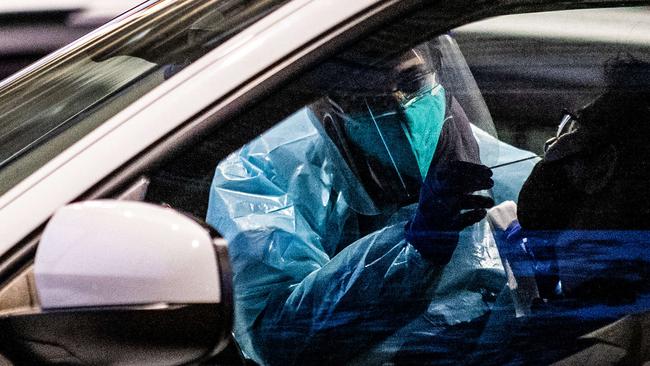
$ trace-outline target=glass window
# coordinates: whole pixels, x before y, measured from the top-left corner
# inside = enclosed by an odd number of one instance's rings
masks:
[[[278,0],[245,1],[241,0],[212,0],[208,1],[154,1],[142,6],[128,17],[118,20],[86,41],[41,63],[28,71],[4,82],[0,87],[0,194],[5,192],[73,143],[181,69],[286,1]]]
[[[647,327],[649,284],[650,202],[647,198],[649,152],[646,141],[650,135],[649,113],[650,69],[649,7],[563,11],[500,17],[468,25],[454,31],[493,116],[501,139],[521,148],[539,154],[542,159],[530,172],[516,200],[497,206],[490,215],[511,291],[512,310],[492,314],[495,328],[486,331],[500,336],[487,337],[480,360],[498,363],[550,363],[562,360],[570,364],[592,363],[594,359],[607,364],[647,362],[647,340],[638,331]],[[507,320],[513,309],[517,320]]]
[[[224,132],[211,138],[153,176],[147,200],[167,203],[203,217],[227,239],[235,275],[236,316],[235,337],[246,356],[258,363],[350,363],[361,354],[379,362],[399,347],[406,324],[426,321],[425,315],[466,322],[486,316],[506,278],[487,223],[482,218],[493,203],[491,170],[502,144],[495,136],[490,115],[455,40],[446,35],[412,48],[402,44],[395,57],[380,59],[357,49],[329,59],[288,87],[290,93],[313,96],[307,105],[294,105],[292,114],[218,163],[214,162],[222,150]],[[267,114],[262,112],[254,118],[236,119],[232,125],[245,130]],[[499,194],[515,200],[516,192],[505,186]],[[438,286],[447,287],[445,296],[431,296]],[[468,308],[450,309],[461,302]],[[435,236],[438,247],[428,245]],[[384,346],[378,340],[391,336]]]
[[[246,357],[260,364],[547,364],[558,361],[611,360],[622,363],[648,360],[641,329],[647,324],[649,259],[650,192],[646,192],[648,159],[650,63],[644,7],[514,15],[472,24],[414,47],[386,39],[382,49],[394,49],[392,57],[381,57],[357,45],[328,59],[281,90],[292,114],[268,121],[275,126],[225,157],[225,133],[215,134],[153,175],[147,200],[166,203],[203,217],[227,239],[234,272],[236,313],[234,336]],[[263,102],[253,116],[240,116],[227,128],[248,129],[283,105]]]

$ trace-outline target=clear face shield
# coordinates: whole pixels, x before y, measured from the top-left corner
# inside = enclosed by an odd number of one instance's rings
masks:
[[[416,201],[421,183],[431,164],[444,121],[447,103],[444,88],[439,82],[437,73],[441,60],[440,54],[430,58],[417,50],[411,50],[395,61],[376,67],[368,66],[358,71],[357,79],[362,80],[348,90],[330,96],[334,107],[333,118],[323,120],[325,130],[371,197],[376,202],[402,204]]]
[[[450,37],[444,36],[406,52],[393,60],[378,63],[362,62],[338,59],[322,66],[324,76],[338,75],[338,80],[328,93],[332,109],[321,120],[323,128],[377,207],[398,206],[417,202],[421,185],[431,168],[452,156],[443,152],[458,141],[443,140],[450,134],[444,132],[464,124],[463,131],[451,133],[453,139],[476,145],[469,119],[463,111],[465,104],[454,100],[448,86],[452,89],[463,89],[465,100],[471,100],[471,93],[467,93],[468,81],[458,79],[467,76],[475,83],[455,43]],[[485,107],[486,118],[480,118],[477,124],[489,126],[486,133],[493,134],[493,124]],[[475,159],[457,158],[465,161],[479,162],[483,156],[495,155],[497,150],[488,151],[479,158],[478,147],[473,149]],[[452,122],[458,109],[465,118],[464,122]],[[451,147],[460,150],[464,147]]]

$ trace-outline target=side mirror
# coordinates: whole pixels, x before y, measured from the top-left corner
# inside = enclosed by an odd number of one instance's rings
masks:
[[[210,231],[193,220],[173,210],[145,203],[107,200],[71,204],[57,211],[44,230],[34,264],[35,289],[39,305],[29,310],[0,316],[0,322],[14,359],[20,364],[133,364],[174,365],[200,362],[219,353],[228,343],[232,326],[233,305],[230,269],[224,240],[212,238]]]

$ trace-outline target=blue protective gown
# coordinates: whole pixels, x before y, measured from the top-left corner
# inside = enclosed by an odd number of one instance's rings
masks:
[[[454,324],[474,319],[489,310],[490,303],[485,300],[485,292],[500,291],[504,282],[502,265],[487,223],[483,221],[464,230],[450,262],[445,266],[435,266],[427,262],[404,238],[404,226],[414,211],[415,205],[408,206],[387,217],[382,216],[334,146],[319,128],[319,122],[309,108],[303,108],[220,163],[216,170],[211,190],[207,221],[227,239],[234,272],[235,298],[235,337],[246,355],[260,364],[280,364],[346,362],[362,351],[365,345],[376,343],[424,313],[439,324]],[[498,200],[515,199],[534,162],[495,171],[495,196]],[[502,143],[478,129],[473,130],[482,151],[499,151],[499,161],[515,160],[530,154]],[[363,217],[374,216],[381,221],[381,229],[368,233],[361,231]]]

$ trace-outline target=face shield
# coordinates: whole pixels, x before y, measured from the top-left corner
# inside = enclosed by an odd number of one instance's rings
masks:
[[[462,161],[492,165],[498,164],[499,145],[492,120],[474,79],[456,43],[450,36],[445,35],[404,51],[390,39],[377,39],[360,44],[321,63],[293,84],[294,92],[312,95],[315,101],[309,106],[315,115],[315,128],[331,142],[334,153],[341,156],[354,177],[368,194],[379,211],[388,212],[392,208],[417,202],[423,180],[432,168],[451,161]],[[389,50],[395,50],[389,59],[381,57]],[[349,201],[354,201],[354,197],[346,197]]]
[[[417,200],[421,183],[432,162],[445,118],[447,101],[444,87],[440,84],[438,72],[441,60],[440,54],[413,49],[395,60],[377,65],[357,65],[342,62],[336,65],[340,75],[354,75],[339,85],[330,95],[332,110],[322,121],[324,129],[352,170],[361,181],[374,202],[403,204]]]

